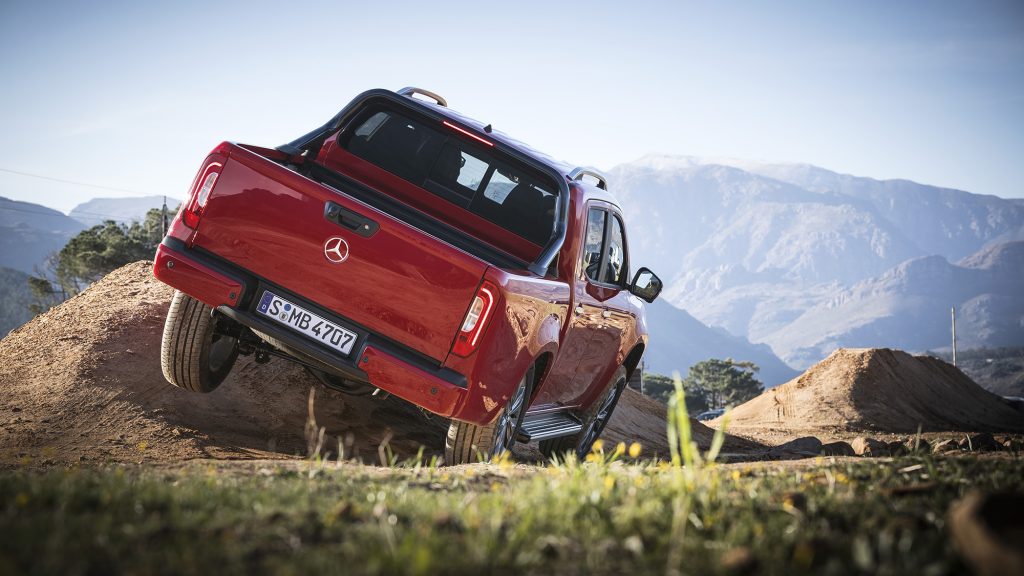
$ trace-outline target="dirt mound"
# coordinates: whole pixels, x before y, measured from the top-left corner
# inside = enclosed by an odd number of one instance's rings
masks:
[[[159,355],[163,321],[173,290],[152,278],[150,262],[138,262],[117,270],[77,296],[0,340],[0,461],[9,463],[26,457],[33,461],[172,461],[199,458],[270,458],[306,454],[305,427],[309,387],[317,386],[315,412],[318,423],[327,427],[330,452],[337,454],[337,437],[348,439],[348,453],[376,458],[377,447],[387,438],[395,453],[414,455],[421,442],[431,447],[443,446],[445,426],[439,419],[427,420],[417,409],[396,399],[351,398],[323,387],[301,367],[276,359],[263,366],[243,357],[222,386],[209,395],[192,394],[169,385],[161,374]]]
[[[826,436],[851,431],[916,432],[919,426],[924,431],[1024,431],[1024,417],[999,397],[981,388],[955,367],[935,358],[912,356],[902,351],[886,349],[840,349],[796,379],[766,392],[732,411],[729,426],[731,432],[759,437],[816,433]],[[720,418],[711,422],[712,427],[722,424]]]
[[[376,462],[379,448],[385,442],[399,458],[415,455],[422,445],[426,455],[441,454],[448,421],[424,413],[400,399],[347,396],[324,387],[303,368],[278,358],[262,365],[243,357],[223,385],[208,396],[190,393],[168,385],[160,372],[159,351],[164,318],[173,290],[152,278],[150,262],[138,262],[117,270],[79,295],[6,336],[0,343],[0,463],[9,465],[22,461],[36,463],[178,461],[199,458],[239,459],[292,457],[306,454],[305,428],[309,389],[316,387],[315,413],[318,424],[326,427],[326,450],[337,455],[339,440],[345,445],[346,454]],[[666,454],[664,406],[633,393],[625,394],[604,436],[608,442],[642,442],[646,454]]]
[[[624,442],[628,444],[634,441],[640,442],[643,446],[645,457],[654,455],[667,457],[669,453],[666,434],[667,416],[667,406],[632,389],[626,388],[602,436],[608,443]],[[742,438],[728,435],[723,446],[723,452],[744,453],[756,452],[764,448],[761,445]],[[710,447],[715,431],[697,420],[691,418],[691,433],[693,438],[703,450]]]

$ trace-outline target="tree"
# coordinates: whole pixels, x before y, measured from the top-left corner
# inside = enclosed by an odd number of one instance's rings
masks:
[[[163,213],[161,209],[150,209],[142,222],[133,222],[129,225],[108,221],[83,231],[74,237],[57,253],[48,260],[44,270],[39,270],[28,280],[33,300],[29,307],[34,314],[39,314],[80,292],[89,285],[115,269],[135,261],[152,259],[156,246],[161,242]]]
[[[72,296],[113,270],[130,262],[152,258],[154,247],[147,240],[145,232],[140,224],[134,222],[129,226],[121,225],[111,220],[83,231],[69,241],[67,245],[58,253],[56,269],[57,280]]]
[[[30,293],[30,301],[28,305],[28,309],[33,315],[37,315],[47,311],[54,306],[64,301],[68,297],[56,283],[46,277],[44,273],[37,272],[37,275],[29,277],[27,281]]]
[[[669,400],[675,391],[673,379],[666,376],[650,372],[644,372],[644,394],[660,402],[667,404]],[[708,404],[703,390],[690,386],[684,380],[683,385],[686,396],[686,406],[689,414],[698,414],[708,409]]]
[[[709,408],[715,409],[742,403],[755,397],[763,391],[763,385],[753,376],[759,369],[756,365],[749,361],[739,362],[730,359],[711,359],[700,362],[691,367],[688,376],[683,382],[689,396],[691,390],[701,391]]]

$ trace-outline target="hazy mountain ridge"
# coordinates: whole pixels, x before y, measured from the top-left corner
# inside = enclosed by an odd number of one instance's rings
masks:
[[[70,239],[86,228],[111,220],[126,224],[132,221],[142,221],[148,209],[161,207],[163,200],[162,195],[130,198],[96,198],[76,206],[69,215],[42,205],[0,197],[0,265],[31,274],[44,267],[47,258],[62,249]],[[176,199],[169,207],[169,211],[176,209],[177,203]]]
[[[707,324],[722,327],[753,342],[768,343],[785,360],[800,368],[823,357],[835,346],[857,342],[920,349],[936,345],[934,336],[949,332],[948,306],[960,305],[963,325],[978,345],[1009,345],[1016,336],[1009,320],[996,317],[1011,310],[1021,297],[992,286],[1005,280],[1005,274],[995,279],[991,270],[980,272],[969,262],[1011,240],[1024,240],[1024,202],[897,180],[876,180],[840,174],[810,165],[767,164],[730,159],[708,159],[655,155],[610,170],[612,190],[621,200],[629,221],[632,262],[648,265],[666,280],[665,298]],[[910,318],[935,323],[923,328]],[[1016,248],[996,259],[1003,263]],[[946,314],[934,314],[942,301]]]
[[[835,193],[869,201],[882,216],[914,238],[925,251],[940,254],[952,259],[964,257],[1008,232],[1019,231],[1024,223],[1024,212],[1020,204],[990,195],[981,195],[959,190],[920,184],[906,179],[879,180],[837,173],[810,165],[776,165],[753,167],[752,172],[764,175],[814,191]]]
[[[0,258],[0,267],[6,267],[30,274],[43,265],[48,257],[62,248],[69,239],[86,227],[82,224],[58,211],[38,204],[11,200],[0,196]]]
[[[89,227],[97,225],[109,220],[127,224],[133,221],[143,221],[148,210],[162,207],[164,200],[164,196],[155,196],[123,198],[95,198],[80,204],[71,210],[69,216]],[[169,210],[173,210],[178,202],[176,198],[169,201]]]

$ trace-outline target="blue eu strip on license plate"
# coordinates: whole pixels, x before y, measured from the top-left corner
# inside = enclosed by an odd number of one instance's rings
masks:
[[[294,331],[337,350],[343,354],[348,355],[351,351],[356,339],[356,334],[337,325],[269,291],[264,292],[257,308],[258,313],[288,327]]]

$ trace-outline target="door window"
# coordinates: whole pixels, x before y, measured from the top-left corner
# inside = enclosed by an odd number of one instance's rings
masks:
[[[587,228],[584,245],[583,264],[585,274],[587,278],[597,283],[621,286],[628,272],[623,227],[622,223],[618,216],[598,208],[591,208],[588,212]]]
[[[621,222],[617,216],[609,214],[607,218],[609,226],[607,242],[607,248],[605,252],[607,262],[603,264],[602,282],[621,286],[625,269],[625,247]]]
[[[603,210],[593,208],[589,209],[584,249],[584,261],[583,263],[586,277],[594,281],[599,281],[600,277],[601,256],[604,239],[605,213]]]

